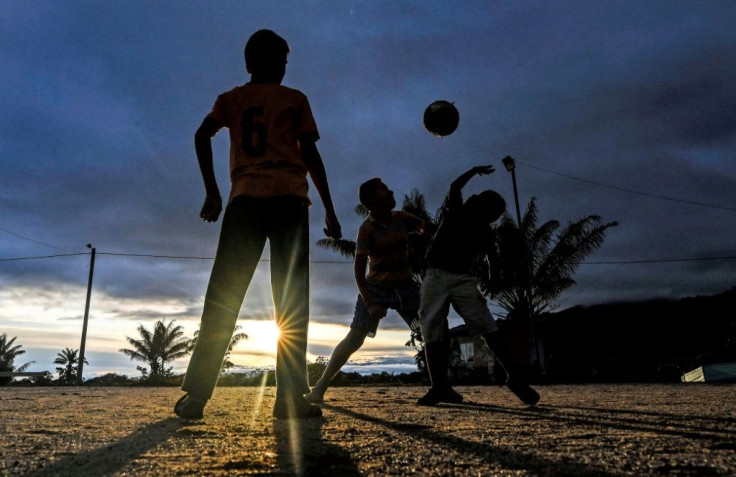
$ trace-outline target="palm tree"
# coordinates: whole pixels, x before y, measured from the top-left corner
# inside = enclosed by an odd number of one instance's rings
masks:
[[[184,333],[182,326],[174,326],[174,319],[166,325],[165,318],[154,323],[154,329],[152,333],[141,324],[137,329],[142,339],[125,338],[134,349],[120,349],[119,351],[130,357],[131,360],[141,361],[149,366],[150,370],[140,366],[136,367],[142,373],[144,378],[152,377],[167,376],[171,375],[171,368],[166,369],[166,364],[176,359],[186,356],[190,353],[189,339],[183,337]]]
[[[232,337],[229,344],[221,367],[220,374],[222,375],[228,370],[235,366],[235,364],[231,362],[229,358],[231,353],[234,348],[240,341],[244,339],[248,339],[247,333],[237,332],[243,328],[239,325],[235,327],[235,332]],[[194,349],[199,335],[199,329],[194,334],[193,338],[190,342],[190,352]]]
[[[32,361],[16,367],[14,363],[15,358],[20,355],[25,353],[21,345],[12,346],[17,338],[16,336],[8,341],[6,333],[0,334],[0,371],[5,372],[23,372],[35,361]],[[3,386],[13,379],[9,377],[0,378],[0,386]]]
[[[478,276],[482,290],[496,300],[508,313],[507,318],[530,324],[551,307],[552,303],[562,292],[575,285],[572,275],[586,257],[602,245],[607,228],[616,226],[617,222],[603,223],[599,216],[591,215],[569,223],[559,232],[559,221],[551,220],[537,227],[538,214],[536,200],[532,197],[522,219],[521,229],[508,212],[502,218],[500,224],[494,227],[495,241],[489,251],[490,273]]]
[[[59,382],[62,384],[71,385],[76,383],[78,372],[78,350],[74,349],[66,348],[61,352],[57,353],[57,357],[52,364],[58,364],[62,366],[55,369],[59,374]],[[84,358],[84,363],[89,364],[86,358]]]

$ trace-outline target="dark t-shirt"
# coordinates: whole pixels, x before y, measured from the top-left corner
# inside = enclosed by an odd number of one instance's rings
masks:
[[[442,269],[454,273],[468,273],[475,258],[485,253],[492,242],[492,232],[489,224],[480,222],[477,217],[469,216],[465,210],[460,192],[449,191],[445,215],[436,232],[427,255],[427,260],[430,267]]]

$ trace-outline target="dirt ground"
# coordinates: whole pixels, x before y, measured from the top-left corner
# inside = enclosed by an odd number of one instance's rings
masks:
[[[330,389],[320,419],[276,420],[271,417],[275,388],[218,388],[201,421],[183,421],[170,412],[181,392],[175,388],[0,388],[0,475],[274,475],[329,475],[333,477],[359,475],[736,475],[736,385],[674,384],[670,385],[567,385],[538,387],[543,399],[536,408],[522,405],[502,386],[456,388],[466,397],[466,403],[418,408],[414,402],[426,389],[417,387],[366,387]]]

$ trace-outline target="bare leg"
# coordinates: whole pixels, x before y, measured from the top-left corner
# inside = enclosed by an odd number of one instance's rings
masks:
[[[306,397],[307,401],[314,403],[322,402],[326,391],[330,383],[354,352],[360,349],[367,335],[367,331],[361,330],[351,329],[347,335],[336,347],[323,374],[312,390]]]

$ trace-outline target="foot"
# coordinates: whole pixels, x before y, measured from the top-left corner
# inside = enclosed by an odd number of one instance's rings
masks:
[[[463,397],[449,386],[448,388],[441,390],[430,388],[428,392],[422,397],[418,399],[417,404],[424,406],[433,406],[441,402],[452,403],[463,403]]]
[[[540,399],[540,395],[532,388],[526,384],[522,383],[516,383],[512,381],[508,381],[507,384],[508,389],[520,399],[524,404],[532,406],[537,404]]]
[[[203,410],[207,400],[196,399],[189,394],[185,394],[182,398],[179,399],[175,405],[174,410],[175,414],[182,418],[189,419],[199,419],[203,418]]]
[[[309,418],[322,416],[322,410],[317,406],[309,404],[303,397],[299,396],[288,398],[277,398],[273,411],[273,416],[280,419],[297,418]]]
[[[320,392],[320,389],[315,388],[305,396],[305,399],[308,403],[317,404],[324,402],[324,391]]]

